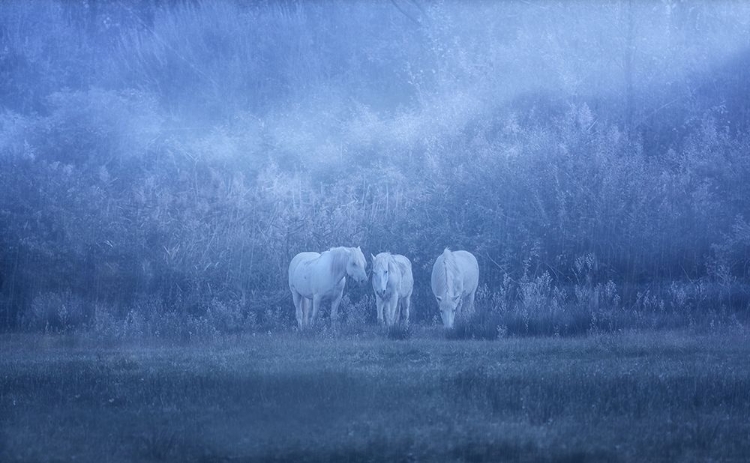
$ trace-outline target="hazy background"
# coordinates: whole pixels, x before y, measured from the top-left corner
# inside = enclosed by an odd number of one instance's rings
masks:
[[[0,5],[0,329],[91,329],[116,335],[226,332],[294,326],[286,279],[287,264],[298,251],[360,245],[367,256],[388,250],[411,258],[416,280],[413,320],[431,322],[438,313],[428,287],[432,261],[446,246],[473,251],[480,263],[480,309],[502,314],[509,332],[533,333],[529,320],[546,320],[549,331],[612,330],[643,325],[688,325],[707,317],[740,324],[748,318],[750,251],[750,4],[743,1],[507,1],[503,2],[359,1],[3,1]],[[350,322],[369,323],[376,317],[369,286],[348,283],[343,310]]]

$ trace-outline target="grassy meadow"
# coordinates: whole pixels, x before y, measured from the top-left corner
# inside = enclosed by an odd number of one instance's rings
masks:
[[[576,338],[505,338],[494,341],[447,341],[437,329],[417,328],[406,340],[393,340],[374,332],[351,336],[300,333],[249,335],[175,345],[153,341],[109,343],[80,336],[3,335],[0,345],[0,462],[68,461],[295,461],[404,461],[618,462],[637,461],[745,461],[750,452],[750,344],[746,333],[736,330],[727,333],[651,332],[601,335]]]

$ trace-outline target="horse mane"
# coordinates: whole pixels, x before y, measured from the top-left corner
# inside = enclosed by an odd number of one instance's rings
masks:
[[[391,253],[387,251],[385,251],[380,253],[376,256],[375,257],[378,262],[385,262],[385,264],[389,267],[390,267],[390,263],[393,261],[393,257]],[[374,268],[374,262],[373,264],[373,270]]]
[[[398,270],[400,274],[404,272],[400,271],[400,267],[394,256],[390,253],[388,253],[388,265],[389,271]]]
[[[385,255],[387,266],[389,272],[393,272],[395,270],[400,270],[398,263],[393,255],[389,252],[385,252],[386,256]],[[402,273],[404,272],[399,272]]]
[[[454,278],[458,276],[460,272],[454,255],[449,249],[450,248],[445,248],[443,254],[443,267],[445,278],[445,290],[448,291],[451,281],[450,275],[453,275]]]
[[[341,272],[346,273],[346,267],[349,260],[350,252],[347,248],[343,247],[332,247],[327,252],[331,254],[331,272],[335,275]]]

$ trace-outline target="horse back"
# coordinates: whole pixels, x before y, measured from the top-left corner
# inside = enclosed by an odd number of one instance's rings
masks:
[[[478,263],[474,255],[467,251],[460,250],[458,251],[454,251],[454,257],[456,260],[457,265],[461,273],[461,277],[463,280],[464,292],[472,292],[477,288],[479,272]]]
[[[321,253],[313,252],[300,252],[291,260],[288,273],[289,277],[289,284],[291,285],[294,283],[295,275],[300,268],[300,266],[311,262],[319,258]]]
[[[396,264],[401,274],[401,293],[406,294],[410,293],[413,288],[413,283],[414,283],[411,263],[409,259],[402,255],[394,255],[393,257]]]

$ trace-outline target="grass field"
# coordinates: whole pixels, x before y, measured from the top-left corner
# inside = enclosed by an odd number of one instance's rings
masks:
[[[355,337],[304,336],[295,333],[227,338],[208,343],[178,345],[117,343],[108,345],[76,336],[0,336],[0,461],[287,461],[291,462],[318,461],[516,461],[521,462],[746,461],[750,456],[750,341],[746,333],[699,335],[681,332],[653,332],[566,339],[502,339],[495,341],[447,341],[434,331],[422,331],[401,342],[375,335]]]

